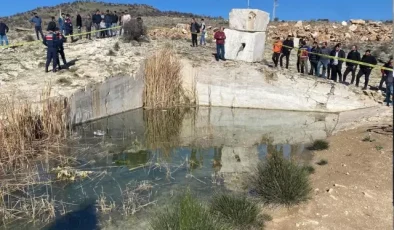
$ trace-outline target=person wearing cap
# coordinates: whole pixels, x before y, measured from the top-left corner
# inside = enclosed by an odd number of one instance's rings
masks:
[[[63,65],[67,66],[67,62],[65,57],[64,48],[64,43],[66,40],[64,36],[62,34],[60,30],[59,32],[59,28],[57,28],[55,29],[57,40],[58,38],[58,51],[57,58],[58,62],[57,62],[59,69],[61,69],[60,62],[59,54],[62,59],[63,63]]]
[[[33,13],[34,17],[29,21],[35,25],[35,30],[38,41],[39,39],[40,41],[39,34],[41,34],[41,37],[44,38],[44,35],[42,31],[42,19],[36,14],[38,13]]]
[[[346,79],[347,75],[351,72],[352,74],[352,78],[351,82],[354,82],[355,78],[356,71],[358,64],[351,62],[347,61],[346,63],[346,67],[347,66],[343,76],[343,82],[346,83]],[[346,58],[350,60],[359,62],[361,59],[360,53],[358,52],[357,47],[358,46],[354,45],[353,44],[352,49],[348,54]]]
[[[373,68],[373,67],[368,65],[360,64],[360,69],[357,75],[356,80],[356,87],[359,87],[360,78],[364,75],[365,76],[365,80],[363,90],[366,90],[368,86],[369,78],[370,75]],[[371,51],[367,49],[361,60],[362,63],[366,63],[372,65],[376,65],[377,63],[377,61],[375,57],[371,55]],[[350,83],[353,84],[353,82]]]
[[[4,42],[6,47],[7,46],[9,45],[8,39],[6,34],[9,32],[9,29],[7,25],[3,22],[2,18],[0,18],[0,46],[4,46],[3,45]]]
[[[273,52],[272,59],[274,63],[275,68],[276,67],[278,66],[279,58],[282,52],[282,49],[283,45],[281,39],[280,41],[280,37],[278,37],[277,36],[276,41],[273,45]]]
[[[280,62],[280,66],[283,67],[283,58],[286,57],[286,69],[288,69],[289,65],[289,59],[291,51],[294,47],[294,44],[292,34],[289,34],[287,38],[283,43],[282,52],[281,51]]]
[[[53,66],[52,72],[56,72],[56,69],[58,56],[59,42],[55,33],[56,27],[51,27],[49,28],[48,29],[48,33],[43,39],[43,43],[46,47],[47,45],[47,56],[45,68],[45,72],[49,72],[48,69],[51,62],[52,62]]]

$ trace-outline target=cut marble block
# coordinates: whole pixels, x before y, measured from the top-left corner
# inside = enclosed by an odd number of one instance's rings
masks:
[[[264,56],[264,52],[266,36],[266,32],[245,32],[229,29],[225,29],[224,31],[226,35],[225,48],[225,57],[226,59],[242,61],[249,62],[258,62],[263,60]]]
[[[265,32],[267,28],[269,21],[269,13],[260,10],[254,9],[232,9],[229,15],[229,28],[231,29],[244,31],[259,32]]]

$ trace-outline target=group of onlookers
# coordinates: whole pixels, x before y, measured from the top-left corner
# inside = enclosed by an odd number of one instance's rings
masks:
[[[346,79],[349,73],[353,74],[350,83],[352,85],[356,81],[356,87],[359,86],[360,79],[363,75],[365,79],[363,90],[367,89],[370,75],[372,70],[377,64],[376,58],[371,54],[371,50],[366,50],[362,58],[356,45],[353,46],[347,55],[342,48],[341,42],[337,44],[331,49],[328,47],[327,42],[323,42],[321,47],[316,41],[313,42],[312,47],[308,46],[306,40],[301,39],[299,43],[299,48],[297,51],[297,70],[299,73],[303,73],[333,80],[334,82],[347,83]],[[286,58],[286,67],[288,70],[290,53],[294,46],[293,38],[290,34],[287,39],[282,42],[278,36],[273,46],[273,52],[272,59],[276,68],[279,63],[282,68],[283,66],[283,58]],[[387,102],[389,102],[390,95],[393,95],[393,59],[391,59],[383,66],[391,70],[382,70],[382,78],[380,82],[379,88],[382,89],[383,83],[386,82],[386,89]],[[342,76],[342,66],[345,60],[346,64],[346,68],[344,73]],[[357,67],[360,68],[356,76]],[[319,73],[322,68],[322,74]]]

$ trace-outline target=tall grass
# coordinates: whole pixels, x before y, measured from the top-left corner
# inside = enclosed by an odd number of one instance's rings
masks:
[[[179,197],[175,203],[171,206],[153,216],[150,223],[151,230],[184,230],[188,229],[199,230],[226,230],[231,229],[221,222],[212,215],[208,209],[195,198],[194,198],[189,190],[186,193]]]
[[[185,94],[182,85],[181,68],[181,64],[176,54],[172,48],[167,47],[158,51],[146,60],[144,72],[145,77],[144,98],[144,108],[170,108],[184,105],[189,106],[191,100]]]
[[[266,204],[272,204],[289,206],[298,204],[308,200],[310,196],[311,188],[308,172],[301,166],[292,161],[285,159],[278,151],[273,151],[266,160],[259,163],[255,172],[251,177],[249,182],[252,189],[262,200]]]
[[[0,161],[1,165],[0,170],[0,175],[24,166],[28,165],[29,161],[32,157],[44,152],[47,153],[48,147],[51,147],[67,136],[67,111],[68,107],[67,103],[64,99],[54,98],[50,98],[50,88],[46,88],[41,95],[42,101],[39,106],[33,106],[30,102],[26,101],[18,103],[7,98],[5,105],[1,108],[0,113],[2,116],[0,120]]]

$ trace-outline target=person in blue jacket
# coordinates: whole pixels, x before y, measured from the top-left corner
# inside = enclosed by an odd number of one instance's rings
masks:
[[[60,31],[63,35],[65,33],[64,28],[64,21],[65,15],[63,12],[60,17],[59,15],[58,22]]]
[[[42,19],[36,14],[38,13],[33,13],[34,17],[29,21],[32,23],[34,23],[36,35],[38,40],[40,40],[39,35],[40,33],[41,35],[41,37],[44,38],[44,35],[42,31]]]
[[[112,30],[110,29],[112,25],[113,18],[112,15],[109,10],[107,10],[105,16],[104,15],[104,20],[106,27],[107,31],[106,29],[106,34],[108,37],[112,37]]]
[[[44,37],[43,38],[43,43],[46,47],[47,45],[47,56],[45,68],[45,72],[49,72],[48,69],[51,62],[52,62],[53,66],[52,72],[56,72],[56,68],[57,64],[59,44],[59,40],[58,40],[55,32],[53,32],[57,29],[52,27],[49,28],[48,29],[48,34]]]

